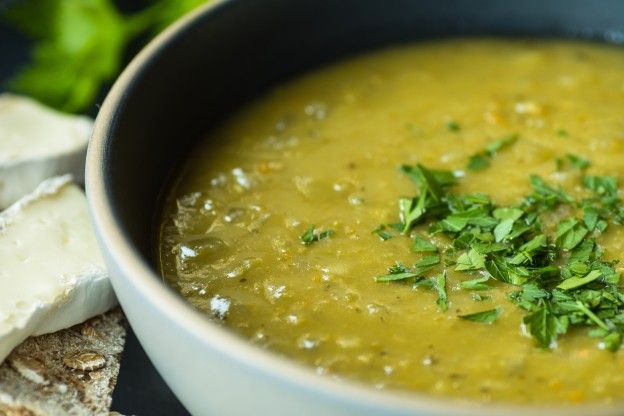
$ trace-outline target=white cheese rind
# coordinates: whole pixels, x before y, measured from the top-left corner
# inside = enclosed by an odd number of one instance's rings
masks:
[[[82,183],[84,179],[84,164],[88,142],[94,121],[87,117],[64,114],[48,108],[29,98],[8,94],[0,94],[0,208],[7,207],[21,197],[31,191],[46,178],[67,173],[72,174],[77,182]]]
[[[0,214],[0,308],[0,363],[18,345],[29,336],[52,332],[74,325],[107,311],[117,303],[102,260],[89,219],[86,199],[81,189],[71,183],[71,177],[67,175],[46,180],[31,193]]]

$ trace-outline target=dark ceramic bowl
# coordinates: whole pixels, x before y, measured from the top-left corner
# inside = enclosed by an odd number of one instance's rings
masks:
[[[114,86],[100,111],[88,155],[86,183],[93,217],[118,297],[141,343],[167,383],[193,414],[200,415],[457,415],[525,414],[539,409],[527,407],[477,404],[436,398],[416,393],[381,392],[353,383],[339,382],[318,376],[310,370],[256,348],[198,313],[163,283],[154,265],[155,223],[160,196],[176,167],[208,129],[243,103],[285,79],[328,62],[362,51],[397,43],[452,36],[481,35],[536,37],[581,37],[610,42],[623,41],[624,0],[530,0],[521,2],[496,0],[234,0],[217,2],[194,12],[163,33],[135,58]],[[624,406],[543,407],[540,412],[565,415],[624,414]]]

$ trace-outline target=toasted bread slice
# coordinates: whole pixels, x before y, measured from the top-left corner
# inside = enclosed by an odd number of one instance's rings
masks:
[[[119,361],[124,347],[127,323],[121,309],[116,309],[86,322],[58,332],[29,338],[17,347],[0,366],[0,416],[108,415],[112,399],[112,394],[120,367]]]

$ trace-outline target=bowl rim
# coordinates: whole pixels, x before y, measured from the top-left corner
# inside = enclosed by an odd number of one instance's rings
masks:
[[[229,357],[238,364],[284,384],[296,386],[303,394],[320,396],[358,408],[366,408],[407,413],[417,411],[440,415],[453,414],[471,416],[481,416],[506,414],[510,416],[526,414],[530,411],[553,415],[615,415],[623,408],[613,404],[588,403],[579,405],[561,404],[528,405],[502,402],[488,403],[411,391],[379,390],[356,381],[335,379],[317,374],[309,367],[253,345],[231,331],[212,322],[166,285],[145,259],[138,252],[125,233],[122,225],[112,210],[113,201],[108,189],[108,180],[106,176],[107,148],[119,114],[123,111],[128,89],[149,65],[153,57],[163,52],[189,27],[211,14],[215,17],[233,4],[242,0],[215,0],[197,8],[178,20],[158,35],[136,55],[111,87],[98,113],[89,145],[86,163],[85,183],[92,223],[100,239],[100,246],[109,256],[121,273],[122,278],[128,281],[152,306],[161,310],[173,321],[207,346]]]

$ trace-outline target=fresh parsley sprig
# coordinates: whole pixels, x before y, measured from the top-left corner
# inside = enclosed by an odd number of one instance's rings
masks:
[[[22,0],[12,4],[1,13],[0,17],[16,27],[33,40],[31,61],[10,80],[8,86],[10,90],[28,95],[59,110],[70,112],[83,111],[92,105],[102,86],[113,79],[120,72],[128,45],[143,35],[156,33],[185,13],[208,0],[159,0],[151,6],[133,14],[124,14],[118,10],[112,0]]]

